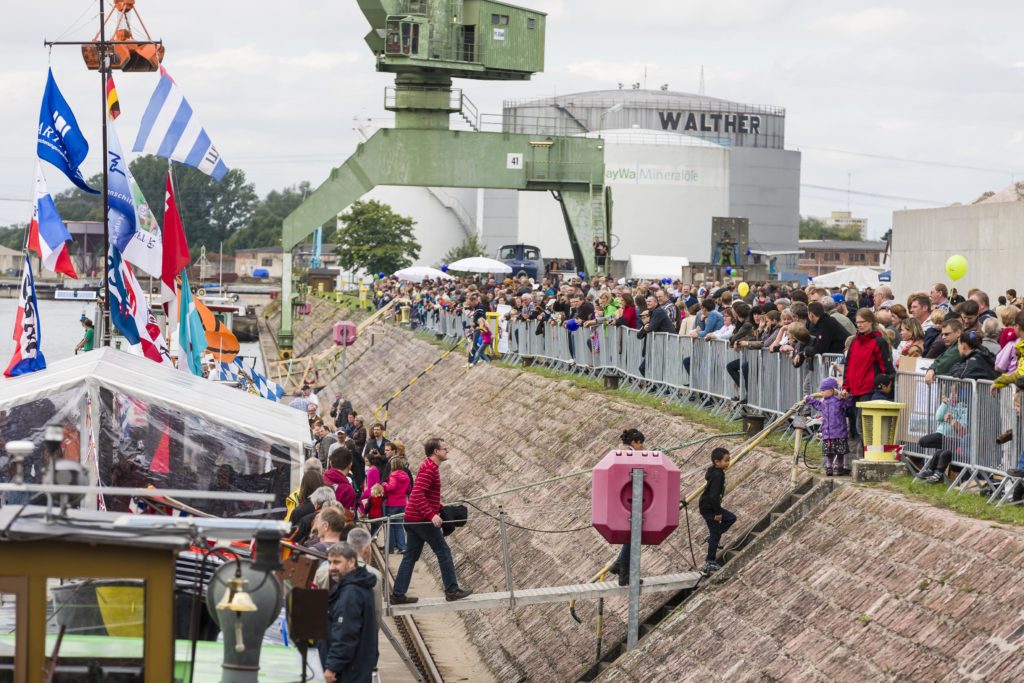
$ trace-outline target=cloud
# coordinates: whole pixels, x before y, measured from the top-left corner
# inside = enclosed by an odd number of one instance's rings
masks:
[[[900,34],[915,23],[920,21],[920,15],[899,7],[873,7],[850,12],[844,12],[823,17],[813,23],[813,30],[830,38],[837,39],[844,38],[864,42],[877,42],[887,40],[896,34]]]

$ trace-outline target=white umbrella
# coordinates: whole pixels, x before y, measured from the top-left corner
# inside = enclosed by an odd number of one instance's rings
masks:
[[[414,266],[399,270],[394,273],[394,277],[404,280],[419,283],[426,279],[454,279],[440,270],[434,268],[423,266]]]
[[[508,274],[512,272],[512,268],[504,263],[490,258],[478,256],[462,259],[448,265],[450,270],[462,272],[487,273],[499,273]]]

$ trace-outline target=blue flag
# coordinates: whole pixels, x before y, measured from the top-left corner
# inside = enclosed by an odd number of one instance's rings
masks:
[[[16,344],[14,354],[3,376],[11,377],[45,369],[46,363],[41,348],[41,334],[38,307],[31,266],[31,260],[26,255],[19,300],[19,305],[16,313],[14,337]]]
[[[116,130],[112,121],[108,121],[108,203],[109,207],[108,218],[110,240],[124,255],[136,233],[136,210],[133,200],[130,171],[127,161],[123,154]]]
[[[112,243],[108,251],[107,273],[110,298],[110,315],[112,323],[122,334],[129,345],[139,344],[141,340],[134,313],[140,303],[137,299],[137,294],[127,281],[125,274],[126,266],[119,251]]]
[[[180,348],[180,354],[178,360],[179,369],[185,370],[198,377],[203,377],[203,356],[207,348],[206,336],[202,321],[191,294],[186,268],[182,270],[181,277],[179,307],[179,333],[178,340]]]
[[[50,69],[42,101],[38,128],[37,153],[39,158],[50,163],[63,172],[77,187],[89,193],[100,194],[100,192],[89,187],[83,178],[79,167],[88,154],[89,146],[70,107],[62,95],[55,81]]]

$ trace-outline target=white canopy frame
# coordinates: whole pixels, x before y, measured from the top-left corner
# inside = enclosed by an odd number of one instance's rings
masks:
[[[100,426],[100,390],[104,388],[131,398],[169,408],[186,415],[194,415],[214,425],[280,446],[289,453],[291,487],[298,486],[303,461],[310,448],[311,437],[306,414],[295,409],[228,386],[208,381],[168,366],[161,366],[146,358],[110,348],[103,348],[54,363],[45,370],[0,381],[0,411],[8,411],[14,407],[78,389],[81,394],[73,399],[79,402],[82,461],[89,466],[94,484],[98,473],[95,468]]]

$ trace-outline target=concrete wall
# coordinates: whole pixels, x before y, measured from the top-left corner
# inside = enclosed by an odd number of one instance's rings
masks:
[[[711,217],[730,215],[730,149],[719,147],[694,147],[679,145],[620,144],[609,142],[606,146],[606,183],[612,188],[613,208],[613,233],[620,241],[613,247],[615,259],[627,259],[630,254],[685,256],[696,262],[709,261],[711,254]],[[522,241],[539,246],[545,258],[571,258],[572,254],[560,208],[548,193],[524,193],[519,196],[519,233]]]
[[[798,243],[801,163],[801,153],[797,151],[731,148],[730,155],[729,213],[724,215],[750,218],[749,244],[751,249],[772,250],[795,250]]]
[[[931,284],[941,281],[964,292],[973,287],[978,287],[987,292],[994,305],[996,297],[1011,287],[1020,289],[1020,265],[1024,258],[1024,242],[1022,230],[1024,223],[1024,202],[1005,202],[964,206],[894,212],[892,256],[892,288],[899,299],[915,291],[928,291]],[[968,263],[968,274],[956,283],[950,281],[945,270],[945,261],[955,253],[964,256]]]
[[[494,257],[501,246],[520,242],[519,231],[519,192],[515,190],[489,190],[483,190],[484,200],[484,206],[482,226],[482,240],[487,247],[487,256]],[[555,203],[548,193],[539,193],[544,195],[550,202]]]

